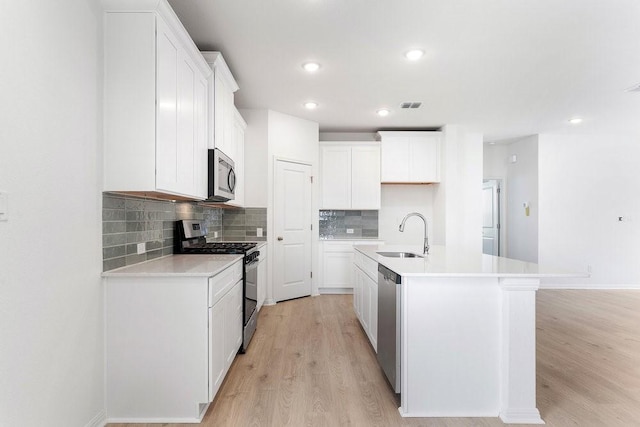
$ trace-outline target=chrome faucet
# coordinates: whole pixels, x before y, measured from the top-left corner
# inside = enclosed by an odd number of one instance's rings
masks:
[[[425,218],[422,214],[416,212],[412,212],[412,213],[407,214],[402,221],[399,227],[399,232],[404,232],[405,223],[409,217],[416,216],[420,218],[421,218],[424,223],[424,247],[423,254],[428,254],[430,246],[429,248],[427,233],[427,222]]]

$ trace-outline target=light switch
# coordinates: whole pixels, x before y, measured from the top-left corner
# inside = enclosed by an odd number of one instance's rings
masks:
[[[145,243],[138,243],[137,246],[137,254],[144,254],[145,252],[146,247]]]
[[[263,228],[257,227],[256,230],[256,237],[263,237]]]
[[[0,192],[0,221],[8,221],[8,193],[1,191]]]

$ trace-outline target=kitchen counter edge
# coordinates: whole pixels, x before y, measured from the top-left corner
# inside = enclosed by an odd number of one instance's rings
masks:
[[[377,255],[378,251],[422,253],[422,248],[417,246],[401,245],[355,245],[354,249],[376,262],[405,277],[491,277],[514,278],[584,278],[589,277],[589,273],[577,272],[569,272],[553,267],[542,266],[538,264],[473,252],[467,252],[453,248],[435,245],[431,247],[430,253],[421,258],[393,258]]]
[[[102,273],[102,277],[108,278],[131,277],[210,277],[219,273],[244,257],[240,254],[217,255],[185,255],[173,254],[136,264],[108,271]]]

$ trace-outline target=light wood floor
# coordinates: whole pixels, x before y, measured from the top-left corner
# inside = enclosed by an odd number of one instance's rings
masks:
[[[261,310],[258,329],[247,353],[237,357],[223,385],[203,421],[202,426],[385,426],[504,426],[498,418],[434,419],[404,419],[399,416],[398,405],[377,364],[374,353],[352,310],[351,295],[325,296],[283,302]],[[640,426],[640,291],[564,291],[544,290],[537,293],[537,329],[538,407],[548,426]]]

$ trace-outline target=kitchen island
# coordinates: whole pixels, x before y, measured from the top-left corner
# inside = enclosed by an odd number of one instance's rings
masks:
[[[568,277],[586,277],[581,273],[567,273],[535,264],[477,253],[470,253],[443,246],[432,246],[430,253],[422,258],[397,258],[382,256],[377,252],[406,252],[422,254],[422,249],[416,246],[369,245],[355,247],[356,251],[393,271],[401,276],[399,300],[400,364],[400,414],[406,417],[500,417],[504,423],[543,424],[536,403],[535,297],[541,278]]]

